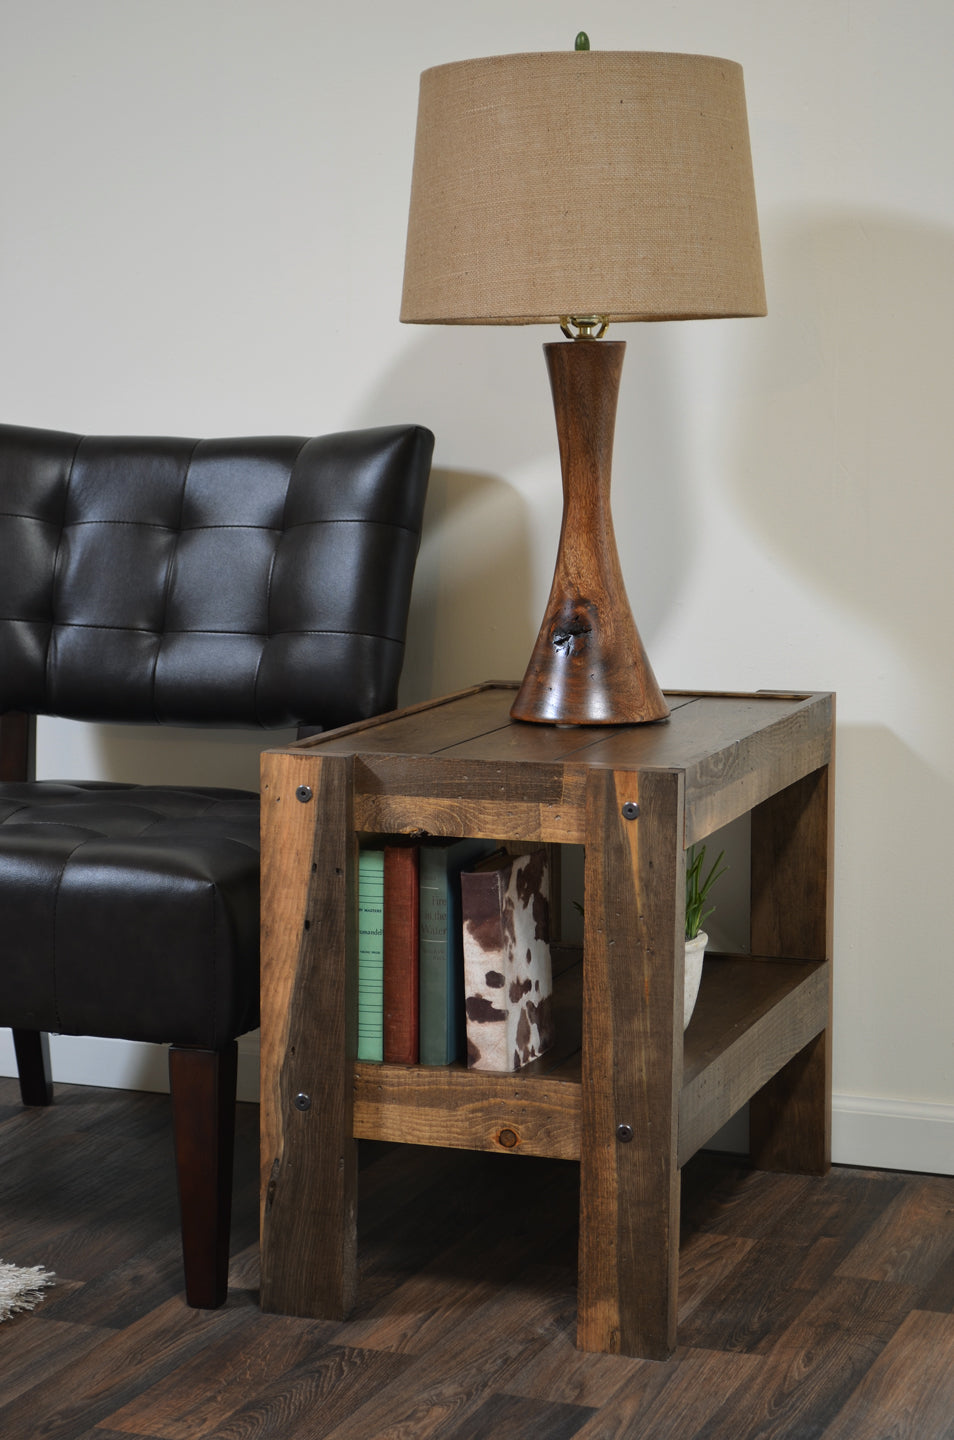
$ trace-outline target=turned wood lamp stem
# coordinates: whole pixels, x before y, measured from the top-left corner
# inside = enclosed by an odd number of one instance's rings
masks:
[[[670,712],[657,683],[631,613],[617,551],[611,511],[610,492],[614,430],[625,343],[578,339],[543,345],[552,390],[562,469],[563,515],[559,548],[550,595],[529,666],[510,713],[514,719],[533,722],[586,725],[632,724],[665,719]]]

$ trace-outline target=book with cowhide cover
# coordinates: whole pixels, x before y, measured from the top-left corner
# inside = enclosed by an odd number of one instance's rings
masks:
[[[500,850],[461,874],[462,921],[467,1052],[467,1067],[477,1070],[514,1072],[544,1053],[554,1042],[551,958],[549,944],[549,880],[546,850],[538,849],[528,854],[512,855]]]

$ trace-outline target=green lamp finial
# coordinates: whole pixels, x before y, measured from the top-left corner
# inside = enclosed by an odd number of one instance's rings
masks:
[[[575,43],[575,50],[579,52],[582,51],[589,51],[590,47],[589,39],[586,33],[582,31],[576,36]]]

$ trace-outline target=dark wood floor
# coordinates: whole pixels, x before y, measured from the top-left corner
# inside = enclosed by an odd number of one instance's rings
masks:
[[[162,1097],[61,1086],[51,1111],[22,1111],[14,1081],[0,1080],[0,1257],[56,1270],[60,1282],[38,1310],[0,1325],[0,1434],[12,1440],[191,1440],[195,1437],[370,1440],[740,1440],[767,1437],[836,1440],[936,1440],[954,1436],[954,1179],[837,1168],[824,1180],[752,1173],[737,1159],[701,1154],[684,1170],[680,1348],[666,1364],[579,1353],[574,1349],[577,1174],[573,1164],[367,1144],[362,1149],[360,1302],[353,1319],[343,1324],[262,1315],[256,1306],[257,1110],[240,1106],[232,1294],[219,1312],[189,1312],[182,1299],[167,1101]]]

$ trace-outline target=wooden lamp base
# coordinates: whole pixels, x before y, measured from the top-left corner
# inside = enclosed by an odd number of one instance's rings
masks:
[[[543,345],[554,403],[563,479],[563,516],[559,549],[547,608],[525,677],[510,712],[516,720],[567,725],[620,725],[662,720],[670,713],[654,675],[631,613],[620,566],[611,515],[610,490],[614,430],[625,343],[580,339]]]

